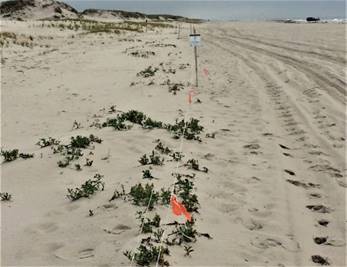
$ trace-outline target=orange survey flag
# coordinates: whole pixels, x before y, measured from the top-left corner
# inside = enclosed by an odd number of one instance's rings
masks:
[[[185,216],[188,221],[191,221],[191,215],[186,209],[183,204],[177,201],[176,196],[172,195],[170,202],[172,209],[173,213],[178,216],[183,215]]]

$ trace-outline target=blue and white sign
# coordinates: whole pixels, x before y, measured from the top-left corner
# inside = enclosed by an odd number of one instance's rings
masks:
[[[192,47],[196,47],[201,45],[201,38],[200,34],[190,34],[190,42]]]

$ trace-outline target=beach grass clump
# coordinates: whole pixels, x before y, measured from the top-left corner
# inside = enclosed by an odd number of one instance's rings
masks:
[[[173,94],[176,95],[177,93],[178,92],[184,89],[184,85],[181,83],[172,83],[174,84],[169,84],[168,87],[168,91]]]
[[[143,175],[142,178],[145,179],[153,179],[154,177],[153,178],[152,174],[149,169],[148,170],[144,170],[142,171]]]
[[[200,139],[199,134],[203,131],[204,127],[200,125],[198,119],[191,118],[189,121],[181,120],[180,121],[176,119],[175,124],[164,124],[163,122],[154,120],[146,115],[142,112],[135,110],[130,110],[130,111],[119,114],[114,118],[107,118],[106,122],[102,123],[102,127],[112,127],[116,130],[128,130],[132,127],[130,125],[126,125],[125,122],[129,122],[140,125],[145,129],[165,129],[173,134],[173,136],[176,140],[182,136],[188,140],[196,140],[201,142],[201,137]]]
[[[142,122],[142,127],[146,129],[150,129],[159,128],[157,129],[163,128],[163,124],[164,125],[161,121],[157,121],[152,119],[148,117]]]
[[[21,158],[26,159],[35,157],[34,156],[34,154],[24,153],[19,153],[19,150],[17,149],[12,149],[10,150],[1,150],[1,155],[4,159],[4,162],[10,162],[16,160],[17,158]]]
[[[170,203],[171,195],[171,191],[168,189],[161,188],[160,195],[160,200],[162,205],[169,205]]]
[[[116,199],[123,198],[125,200],[126,200],[127,194],[125,191],[124,185],[122,183],[121,188],[122,188],[121,191],[118,191],[116,188],[112,196],[109,200],[109,202],[110,202]]]
[[[134,110],[131,110],[118,115],[115,117],[117,118],[107,119],[107,121],[102,124],[102,127],[112,127],[116,130],[128,130],[131,128],[130,126],[125,124],[126,121],[129,122],[140,125],[144,128],[146,129],[163,128],[163,123],[159,121],[154,120],[147,116],[142,112]]]
[[[134,261],[137,265],[142,266],[149,266],[156,263],[158,258],[159,256],[159,258],[158,262],[160,266],[169,266],[169,262],[164,259],[164,255],[169,255],[169,250],[167,247],[154,245],[154,244],[150,242],[145,242],[147,243],[143,243],[138,247],[136,252],[126,251],[125,250],[124,254],[130,261]]]
[[[82,184],[80,188],[74,188],[76,189],[69,188],[67,189],[68,193],[67,198],[71,200],[71,201],[75,201],[81,198],[88,198],[96,192],[100,190],[103,191],[105,183],[102,181],[103,175],[97,174],[96,173],[92,179],[88,179],[85,183]]]
[[[141,233],[152,233],[153,231],[153,227],[157,228],[160,227],[160,223],[161,219],[159,215],[157,213],[151,220],[150,218],[146,218],[143,216],[143,212],[139,211],[141,212],[137,212],[138,216],[137,217],[140,221],[140,229]]]
[[[173,158],[171,159],[174,161],[181,161],[184,156],[183,153],[179,152],[175,151],[177,152],[173,152],[168,155]]]
[[[120,198],[131,201],[133,205],[140,206],[148,206],[148,209],[151,210],[153,209],[155,204],[160,203],[158,204],[166,205],[170,203],[171,191],[162,187],[160,191],[156,191],[153,184],[149,184],[147,183],[143,185],[140,183],[131,187],[128,193],[125,190],[124,185],[121,185],[121,190],[116,189],[113,194],[109,201],[112,201]]]
[[[142,76],[140,77],[146,78],[154,76],[155,74],[159,69],[157,68],[155,68],[151,66],[147,67],[147,68],[143,70],[138,73],[137,72],[137,76]]]
[[[203,172],[208,173],[208,169],[209,168],[205,167],[200,168],[200,166],[198,160],[194,159],[190,159],[183,165],[188,167],[188,169],[192,169],[194,170]]]
[[[130,190],[129,195],[131,198],[133,204],[139,206],[147,206],[150,211],[158,201],[159,197],[159,193],[154,190],[154,185],[152,184],[146,184],[144,187],[140,182],[139,184],[132,186]]]
[[[184,246],[185,254],[184,256],[190,256],[190,254],[195,250],[191,247],[193,246]]]
[[[130,52],[129,55],[136,57],[145,58],[149,58],[151,56],[155,56],[156,53],[152,51],[132,51],[134,52]]]
[[[194,227],[194,220],[191,221],[193,222],[188,221],[183,225],[181,225],[177,226],[177,232],[176,232],[179,238],[180,242],[184,242],[188,243],[197,241],[196,240],[196,237],[198,233],[196,229]]]
[[[174,192],[181,200],[182,198],[182,202],[186,208],[188,212],[198,212],[199,206],[197,195],[193,193],[194,186],[194,182],[193,182],[186,178],[182,180],[181,176],[176,176],[176,182],[174,188]]]
[[[42,148],[50,146],[56,145],[56,146],[60,144],[60,141],[54,138],[50,137],[46,138],[42,138],[35,144],[41,147],[39,148]]]
[[[120,116],[118,114],[116,118],[108,119],[107,120],[107,121],[102,124],[102,127],[113,127],[116,131],[127,130],[131,128],[124,123],[124,119]]]
[[[18,157],[19,150],[17,149],[14,149],[10,150],[1,150],[1,155],[4,159],[4,162],[10,162],[16,160]]]
[[[12,199],[12,195],[7,192],[3,192],[5,193],[0,193],[0,197],[1,201],[10,201]]]
[[[89,145],[91,141],[88,137],[77,135],[79,136],[74,137],[71,137],[71,141],[70,144],[71,148],[87,148]]]
[[[142,165],[156,165],[160,166],[163,165],[164,161],[164,158],[162,158],[153,150],[149,156],[148,156],[145,154],[140,158],[139,163]]]
[[[159,141],[155,148],[155,150],[159,151],[160,153],[165,154],[167,155],[171,153],[172,151],[169,147],[162,145],[164,144],[160,141]]]
[[[87,148],[93,143],[102,143],[102,139],[101,139],[96,136],[90,133],[89,137],[79,135],[75,137],[71,137],[70,142],[69,144],[65,145],[60,144],[51,146],[52,149],[54,154],[59,153],[65,157],[63,159],[58,161],[57,163],[59,167],[64,168],[71,164],[70,163],[70,162],[78,159],[83,156],[83,154],[82,149],[86,149]],[[91,166],[93,162],[88,159],[86,162],[85,166]],[[76,170],[80,170],[80,164],[76,164],[75,167]]]
[[[19,157],[25,159],[33,158],[34,156],[34,154],[30,153],[19,153]]]
[[[175,124],[166,126],[167,130],[171,132],[173,134],[175,139],[179,139],[182,135],[185,139],[190,140],[196,140],[200,142],[201,142],[201,138],[198,135],[203,131],[204,127],[199,124],[199,120],[197,119],[191,118],[190,121],[185,121],[184,119],[180,120],[180,121],[176,119]]]

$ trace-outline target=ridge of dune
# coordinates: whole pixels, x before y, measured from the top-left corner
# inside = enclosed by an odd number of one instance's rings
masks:
[[[57,20],[64,19],[74,19],[78,18],[95,19],[141,19],[169,21],[171,20],[189,22],[202,22],[202,20],[167,14],[146,14],[138,12],[134,12],[119,10],[90,9],[86,9],[80,12],[79,12],[74,8],[66,3],[54,0],[10,0],[8,1],[4,1],[0,3],[0,15],[3,19],[26,20],[32,20],[53,19]]]

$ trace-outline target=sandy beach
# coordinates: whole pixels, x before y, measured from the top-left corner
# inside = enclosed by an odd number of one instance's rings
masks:
[[[195,88],[194,54],[189,42],[190,24],[182,22],[178,40],[177,24],[141,26],[141,31],[93,32],[67,27],[74,22],[2,21],[1,31],[15,34],[16,38],[3,36],[1,86],[1,146],[3,150],[18,149],[20,153],[33,153],[35,157],[27,159],[19,158],[1,165],[1,191],[12,195],[11,201],[1,201],[1,266],[136,266],[123,252],[135,251],[149,234],[140,232],[137,212],[141,211],[151,218],[156,214],[160,215],[164,237],[170,237],[173,222],[183,223],[185,218],[173,216],[169,205],[157,203],[149,210],[143,205],[135,205],[126,195],[110,200],[124,186],[126,192],[139,183],[152,184],[157,192],[162,188],[176,188],[174,173],[179,173],[193,184],[191,191],[198,197],[198,210],[191,212],[195,221],[196,238],[174,245],[168,245],[171,254],[164,257],[172,266],[319,266],[325,264],[345,267],[345,191],[346,187],[345,144],[345,105],[346,101],[345,66],[345,24],[290,24],[270,22],[208,22],[194,25],[202,40],[198,53],[198,71],[199,85]],[[119,130],[110,120],[131,110],[141,111],[154,120],[173,125],[176,119],[197,119],[203,128],[193,139],[175,135],[168,127],[148,127],[128,120],[124,129]],[[52,143],[42,148],[37,144],[40,139],[51,137],[61,144],[70,144],[71,137],[84,136],[88,138],[91,134],[101,139],[101,143],[92,140],[82,151],[83,155],[72,160],[63,168],[56,163],[64,160],[66,148]],[[97,174],[101,174],[104,187],[89,196],[73,200],[67,197],[69,188],[77,188]],[[149,155],[153,152],[164,161],[160,164],[140,165],[139,160],[144,154]],[[158,148],[159,141],[172,152],[166,153]],[[198,169],[189,163],[190,158],[198,161]],[[172,155],[175,151],[183,157],[177,161]],[[183,246],[190,246],[194,251],[187,254]],[[143,176],[148,169],[154,178]],[[189,93],[193,101],[189,105]]]

